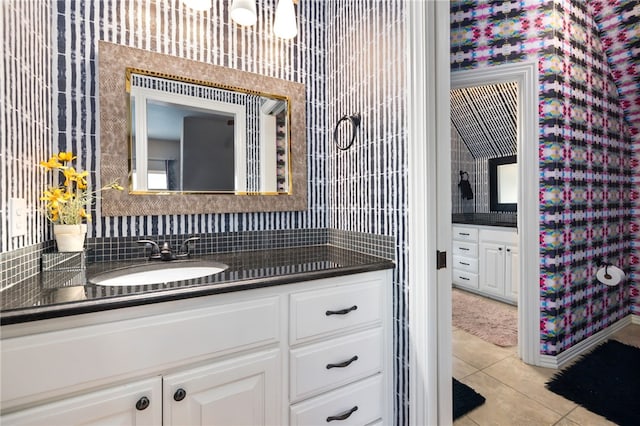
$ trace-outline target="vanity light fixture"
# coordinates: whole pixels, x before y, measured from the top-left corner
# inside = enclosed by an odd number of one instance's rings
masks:
[[[257,15],[256,4],[255,0],[233,0],[230,9],[230,16],[232,20],[240,25],[247,26],[254,25],[257,21]]]
[[[208,10],[212,8],[212,0],[182,0],[183,3],[188,7],[195,10],[199,11],[203,11]]]
[[[273,31],[276,36],[285,39],[293,39],[297,34],[297,25],[294,4],[294,0],[279,0],[276,10]]]

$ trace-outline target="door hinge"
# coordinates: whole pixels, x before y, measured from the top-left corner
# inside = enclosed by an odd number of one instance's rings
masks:
[[[442,269],[447,267],[446,261],[447,257],[447,255],[446,251],[437,251],[437,269]]]

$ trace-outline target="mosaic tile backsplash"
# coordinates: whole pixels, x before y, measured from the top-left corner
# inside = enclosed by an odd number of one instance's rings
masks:
[[[595,278],[599,258],[614,263],[629,272],[632,255],[631,230],[633,201],[630,196],[633,172],[633,150],[620,99],[597,24],[582,1],[486,1],[452,1],[451,28],[451,71],[477,68],[522,61],[536,61],[539,69],[540,180],[540,238],[541,258],[540,303],[541,307],[540,342],[542,354],[556,355],[625,316],[631,312],[633,288],[637,288],[636,277],[632,274],[630,283],[612,288],[599,284]]]

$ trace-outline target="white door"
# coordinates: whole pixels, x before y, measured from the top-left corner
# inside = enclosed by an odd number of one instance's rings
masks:
[[[45,426],[58,425],[70,426],[75,425],[85,425],[98,426],[102,425],[137,426],[145,425],[152,426],[161,424],[162,418],[162,378],[158,376],[152,378],[114,387],[59,401],[7,415],[1,417],[0,422],[3,426],[16,425],[41,425]]]
[[[163,389],[164,413],[164,425],[253,426],[283,424],[281,417],[281,362],[279,350],[273,349],[206,365],[170,375],[164,376]]]
[[[480,252],[480,266],[479,287],[480,291],[494,294],[504,296],[504,286],[505,254],[504,245],[501,244],[481,242],[479,246]]]

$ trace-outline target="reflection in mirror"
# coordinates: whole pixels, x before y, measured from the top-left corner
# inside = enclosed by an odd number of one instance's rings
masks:
[[[253,93],[243,90],[231,90],[200,82],[128,68],[127,73],[127,87],[129,92],[131,152],[130,171],[132,192],[191,192],[285,194],[290,190],[289,132],[288,127],[289,113],[288,100],[283,97]]]

